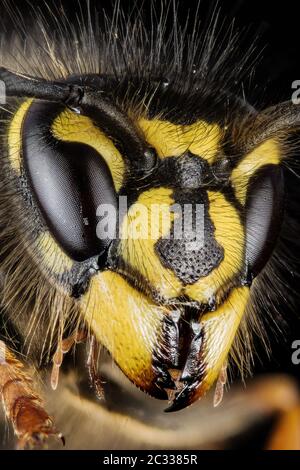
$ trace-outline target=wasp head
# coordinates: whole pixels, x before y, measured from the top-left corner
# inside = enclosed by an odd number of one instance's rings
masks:
[[[14,170],[25,178],[31,195],[31,203],[40,221],[39,246],[50,240],[55,259],[45,252],[40,255],[42,269],[46,265],[54,280],[75,297],[81,316],[92,333],[133,383],[155,397],[170,400],[169,411],[183,408],[203,396],[219,377],[251,300],[251,287],[271,257],[281,224],[283,191],[281,165],[283,144],[274,131],[275,114],[257,113],[240,100],[226,94],[209,105],[198,91],[184,100],[168,80],[163,81],[163,90],[154,83],[148,105],[137,111],[121,105],[124,89],[107,76],[83,76],[50,85],[32,83],[32,98],[23,102],[12,121],[10,132],[11,144],[16,149],[15,134],[20,136],[19,157],[10,160]],[[14,75],[14,82],[19,94],[31,78]],[[126,86],[126,96],[144,88],[132,79]],[[264,125],[264,134],[258,131]]]

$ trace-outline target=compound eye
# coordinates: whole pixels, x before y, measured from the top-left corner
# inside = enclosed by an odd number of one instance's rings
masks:
[[[279,166],[274,166],[270,165],[264,167],[252,177],[249,188],[247,192],[246,209],[246,259],[250,272],[254,278],[263,268],[269,259],[275,246],[282,222],[284,193],[284,184],[282,170]]]
[[[110,240],[96,233],[98,218],[96,213],[100,205],[107,205],[112,209],[109,213],[113,220],[108,220],[111,224],[115,224],[116,194],[111,174],[106,162],[96,150],[88,145],[75,142],[64,142],[54,138],[51,132],[51,123],[61,110],[59,105],[39,101],[32,104],[24,121],[22,133],[22,143],[24,167],[34,198],[51,233],[57,242],[70,258],[76,261],[82,261],[94,256],[103,254],[109,245]]]

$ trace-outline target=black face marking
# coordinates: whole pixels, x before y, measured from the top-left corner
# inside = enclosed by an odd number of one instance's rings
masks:
[[[197,189],[204,185],[209,183],[212,178],[208,163],[203,159],[195,155],[194,156],[191,152],[187,152],[176,160],[176,175],[178,183],[179,188],[188,190]]]
[[[175,222],[172,223],[169,238],[162,238],[157,241],[155,248],[163,265],[167,268],[172,270],[184,285],[196,283],[202,277],[206,276],[214,269],[218,267],[224,256],[223,248],[217,242],[214,236],[214,227],[210,219],[208,210],[209,206],[208,196],[205,191],[198,190],[192,193],[178,190],[174,192],[175,203],[179,204],[182,209],[183,219],[185,221],[185,212],[191,209],[192,223],[187,225],[182,232],[182,239],[176,239],[176,233]],[[196,217],[195,212],[202,206],[203,213],[203,217],[200,223],[203,233],[203,237],[195,235],[196,231]]]
[[[114,95],[122,96],[123,85],[111,77],[98,75],[71,77],[66,82],[51,84],[43,80],[36,87],[36,92],[51,96],[51,92],[57,93],[57,99],[72,107],[79,107],[81,112],[93,119],[95,125],[104,126],[104,131],[113,133],[116,143],[123,151],[128,164],[131,182],[138,181],[138,191],[125,183],[124,194],[131,192],[130,197],[132,203],[143,190],[162,185],[173,188],[178,195],[180,191],[188,194],[186,204],[193,204],[191,193],[202,188],[221,191],[242,216],[243,209],[238,203],[228,179],[232,165],[231,160],[225,157],[219,158],[216,164],[211,166],[203,159],[188,152],[179,158],[168,157],[168,162],[160,162],[155,151],[149,147],[133,124],[122,110],[117,107]],[[205,208],[205,243],[203,247],[197,246],[193,250],[187,249],[193,239],[173,240],[164,240],[158,241],[156,247],[163,264],[174,271],[180,280],[185,284],[192,283],[209,274],[221,261],[223,256],[222,247],[218,246],[213,234],[214,230]],[[56,142],[55,145],[48,140],[49,136],[42,132],[39,136],[45,138],[45,143],[53,153],[63,155],[63,160],[73,165],[72,176],[77,172],[74,184],[81,195],[84,193],[83,189],[92,184],[94,169],[98,166],[96,152],[84,149],[80,144]],[[94,222],[80,229],[81,236],[76,235],[70,246],[64,246],[65,251],[75,260],[82,261],[91,256],[102,255],[108,246],[103,239],[101,247],[95,236],[90,230],[95,224]],[[69,242],[66,232],[56,233],[57,228],[62,229],[56,218],[55,210],[49,211],[48,205],[43,214],[56,239],[63,238]],[[154,94],[151,106],[163,108],[164,99],[176,94],[176,89],[168,82],[166,94]],[[97,201],[112,198],[109,203],[115,196],[110,188],[100,187],[104,195],[101,200],[100,190],[92,192]],[[178,116],[169,117],[171,122],[186,124],[193,122],[178,111]],[[42,190],[37,198],[41,210],[48,204],[47,191]],[[112,186],[109,171],[103,161],[101,171],[107,186]],[[32,82],[31,78],[16,76],[17,87],[25,87]],[[81,214],[91,206],[94,213],[95,205],[85,204],[87,200],[85,195],[80,201]],[[154,79],[148,83],[144,82],[140,85],[153,91],[159,81]],[[253,271],[259,269],[251,259],[251,251],[248,247],[247,262]],[[52,113],[51,109],[61,109],[62,105],[48,102],[48,118]],[[38,185],[34,181],[33,170],[29,178],[36,197]],[[130,83],[126,83],[126,88],[136,88],[136,80],[133,76]],[[86,153],[85,165],[80,166],[79,154]],[[29,171],[30,161],[24,157],[25,167]],[[249,220],[254,217],[253,210],[249,209]],[[69,217],[69,208],[66,204],[65,211]],[[81,220],[91,219],[90,213]],[[180,201],[181,197],[176,197],[176,202]],[[29,121],[28,115],[24,124]],[[89,180],[88,186],[84,178]],[[248,221],[248,226],[254,223]],[[48,120],[44,118],[44,123]]]

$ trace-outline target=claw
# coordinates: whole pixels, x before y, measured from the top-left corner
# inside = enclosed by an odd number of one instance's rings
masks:
[[[185,408],[188,404],[192,403],[192,398],[194,390],[197,386],[199,382],[197,382],[193,384],[187,384],[183,386],[181,390],[176,393],[175,394],[173,399],[169,406],[163,411],[167,412],[171,412],[178,411]]]
[[[243,287],[235,290],[224,304],[213,313],[206,314],[201,318],[199,323],[195,322],[191,323],[190,328],[189,347],[185,355],[185,361],[182,372],[176,384],[177,391],[172,396],[169,406],[165,411],[168,412],[177,411],[190,405],[205,395],[214,383],[217,382],[214,400],[214,406],[217,406],[222,401],[224,386],[226,382],[226,371],[227,357],[244,311],[248,300],[249,292],[248,287]],[[184,355],[182,350],[182,360]]]
[[[182,373],[179,377],[177,385],[177,391],[174,395],[171,403],[165,411],[168,412],[177,411],[187,406],[192,400],[194,390],[200,383],[204,373],[205,367],[201,358],[201,349],[204,343],[203,338],[203,331],[199,323],[193,322],[191,325],[191,331],[194,336],[191,340],[189,349],[187,354],[187,358]]]
[[[63,446],[65,446],[65,439],[62,433],[58,432],[51,422],[48,422],[49,426],[45,423],[41,424],[40,429],[32,430],[32,432],[27,432],[22,435],[18,440],[17,445],[17,450],[28,450],[45,449],[48,439],[52,437],[61,441]]]
[[[146,295],[136,289],[121,275],[108,270],[95,275],[91,280],[88,291],[80,300],[85,321],[97,340],[107,349],[126,376],[142,390],[157,398],[169,400],[170,405],[167,411],[174,411],[188,406],[205,395],[218,379],[223,365],[227,358],[249,298],[250,290],[247,286],[232,288],[227,298],[222,301],[213,312],[196,305],[188,305],[184,302],[173,304],[158,305]],[[219,382],[216,403],[222,397]],[[121,289],[126,295],[118,295]],[[214,303],[212,298],[210,308]],[[112,305],[111,298],[115,299]]]

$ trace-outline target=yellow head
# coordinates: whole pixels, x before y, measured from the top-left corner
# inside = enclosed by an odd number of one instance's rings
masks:
[[[193,115],[187,117],[185,110],[175,108],[170,116],[159,107],[163,96],[166,102],[174,96],[173,90],[155,88],[152,93],[151,106],[141,111],[119,106],[116,97],[102,90],[92,86],[93,80],[85,76],[85,88],[73,77],[70,97],[61,101],[44,96],[22,102],[10,123],[8,134],[10,168],[18,178],[26,178],[26,190],[30,192],[31,213],[38,216],[38,226],[33,244],[39,268],[63,294],[73,298],[87,327],[110,354],[129,379],[143,390],[157,397],[171,400],[170,410],[176,410],[188,405],[204,394],[218,378],[223,369],[236,334],[249,303],[252,282],[269,260],[280,225],[283,188],[281,174],[282,147],[280,139],[273,135],[255,141],[236,131],[238,119],[255,122],[256,113],[234,100],[235,119],[228,120],[228,114],[218,110],[213,118],[202,111],[200,98],[196,94]],[[62,83],[60,93],[67,93],[66,86]]]

